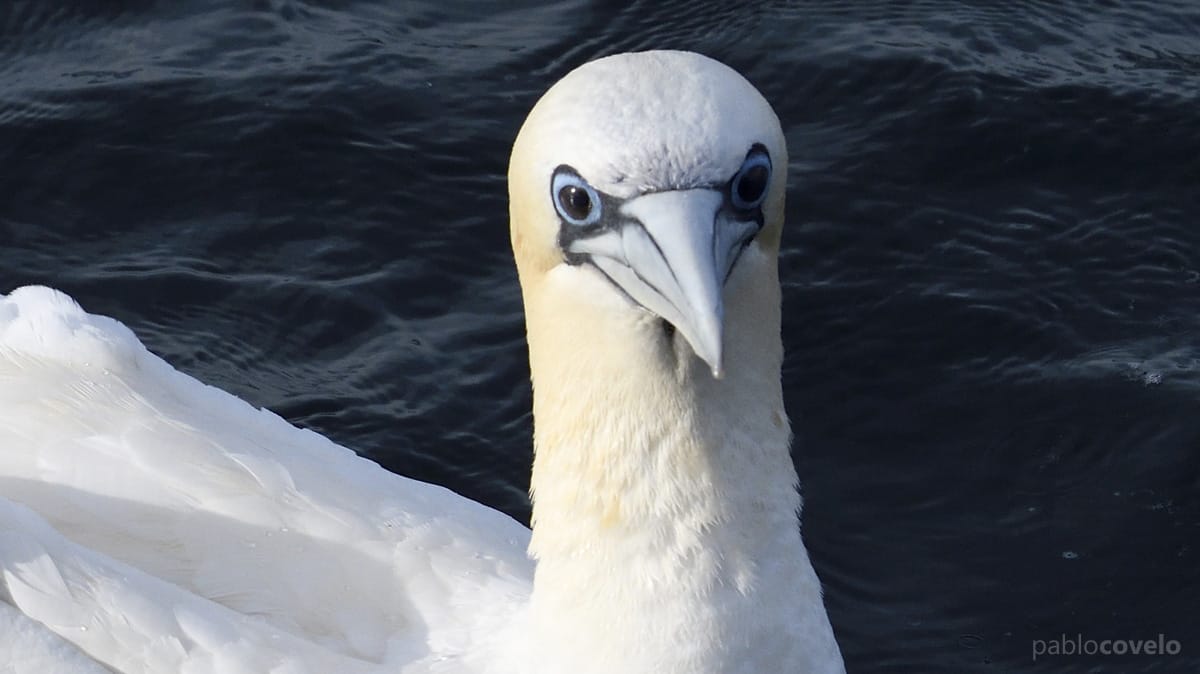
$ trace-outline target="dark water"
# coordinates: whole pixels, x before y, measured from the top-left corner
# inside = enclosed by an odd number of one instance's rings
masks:
[[[835,11],[820,3],[513,4],[506,11],[453,2],[129,1],[118,3],[4,0],[0,13],[0,293],[29,282],[62,287],[89,309],[123,319],[155,351],[183,370],[346,444],[398,472],[445,485],[525,520],[531,405],[518,290],[507,244],[505,174],[509,146],[526,111],[547,86],[578,63],[616,51],[661,47],[701,50],[738,68],[763,90],[784,122],[792,152],[789,223],[784,246],[786,390],[806,499],[806,541],[827,589],[828,608],[851,671],[1190,672],[1200,670],[1200,8],[1192,2],[1011,3],[986,11],[949,2],[863,3]],[[1173,657],[1032,657],[1033,642],[1085,639],[1175,639],[1182,651]]]

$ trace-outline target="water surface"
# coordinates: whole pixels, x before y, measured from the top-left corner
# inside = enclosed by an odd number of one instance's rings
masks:
[[[26,283],[48,283],[129,324],[151,349],[184,371],[331,437],[397,472],[445,485],[527,522],[531,419],[519,292],[507,243],[506,156],[524,115],[545,87],[583,61],[618,51],[661,47],[700,50],[741,70],[776,105],[791,147],[789,221],[783,247],[785,390],[806,502],[805,539],[826,587],[828,609],[851,671],[1185,672],[1200,669],[1200,415],[1200,11],[1190,2],[1030,3],[980,10],[950,2],[864,3],[832,10],[823,3],[510,3],[505,10],[458,2],[132,1],[106,3],[10,0],[0,7],[0,293]],[[1175,657],[1030,657],[1034,639],[1154,639],[1161,633],[1183,645]]]

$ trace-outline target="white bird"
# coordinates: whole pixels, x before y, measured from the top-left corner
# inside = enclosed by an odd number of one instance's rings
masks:
[[[776,259],[783,222],[787,156],[779,121],[764,98],[734,70],[695,53],[659,51],[611,56],[579,67],[549,90],[530,113],[513,148],[509,177],[511,234],[524,300],[534,393],[533,532],[504,515],[440,488],[396,476],[317,435],[174,370],[113,319],[86,313],[66,295],[31,286],[0,297],[0,672],[247,673],[745,674],[843,671],[842,661],[798,527],[799,498],[781,387],[780,291]]]

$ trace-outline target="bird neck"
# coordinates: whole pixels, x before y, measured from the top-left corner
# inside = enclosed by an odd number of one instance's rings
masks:
[[[539,652],[549,671],[728,672],[727,662],[744,662],[791,647],[763,642],[779,638],[778,615],[762,614],[763,603],[821,601],[799,536],[796,476],[789,454],[789,429],[782,403],[778,293],[744,293],[749,301],[730,303],[726,318],[726,377],[717,381],[684,340],[648,313],[633,308],[622,298],[583,286],[607,281],[564,269],[571,282],[547,282],[525,293],[534,392],[535,456],[531,487],[534,505],[530,551],[537,563],[531,608],[532,630],[540,644],[566,644],[560,658],[545,650]],[[736,654],[745,648],[759,655]]]

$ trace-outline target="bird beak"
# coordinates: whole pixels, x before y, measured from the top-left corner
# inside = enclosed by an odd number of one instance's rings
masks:
[[[622,205],[620,224],[595,236],[572,241],[570,252],[584,255],[638,304],[670,323],[687,341],[695,353],[710,367],[713,377],[719,379],[723,376],[723,285],[739,253],[759,229],[759,222],[738,220],[723,214],[724,195],[712,189],[693,189],[650,193],[633,198]]]

